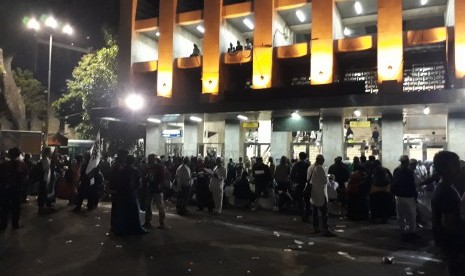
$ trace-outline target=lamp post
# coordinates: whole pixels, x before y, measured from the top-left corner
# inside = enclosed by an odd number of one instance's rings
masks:
[[[49,46],[48,69],[47,92],[46,117],[44,139],[44,144],[46,144],[48,140],[49,129],[50,113],[50,101],[51,87],[52,65],[52,59],[53,39],[53,35],[55,30],[59,27],[60,24],[53,16],[49,16],[43,21],[43,25],[48,28],[49,34]],[[35,32],[40,31],[42,27],[42,23],[34,18],[31,18],[26,22],[27,28],[37,31]],[[65,24],[62,28],[62,32],[67,35],[72,35],[74,31],[72,27],[68,24]]]

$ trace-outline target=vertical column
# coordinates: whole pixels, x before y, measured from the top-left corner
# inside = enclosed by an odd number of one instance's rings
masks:
[[[204,18],[205,34],[203,44],[203,62],[202,85],[202,93],[207,93],[217,95],[219,92],[219,80],[220,58],[220,30],[222,23],[222,14],[223,0],[204,0]]]
[[[402,114],[394,115],[383,115],[382,120],[382,162],[383,166],[393,171],[399,164],[399,157],[404,153],[403,134],[404,134],[403,119]]]
[[[254,19],[255,23],[254,38],[253,69],[253,76],[252,80],[253,84],[253,88],[257,89],[270,88],[272,83],[273,43],[273,25],[275,12],[274,5],[275,1],[265,0],[254,0]]]
[[[164,0],[160,1],[159,10],[159,30],[160,34],[159,41],[158,70],[157,91],[157,95],[164,97],[171,98],[172,94],[173,80],[173,60],[174,56],[173,52],[174,46],[174,36],[176,20],[176,14],[177,0]]]
[[[341,117],[326,117],[323,119],[322,142],[322,153],[327,161],[327,165],[332,164],[334,158],[339,156],[343,157],[344,153],[343,126]]]
[[[234,123],[230,122],[226,122],[225,125],[225,159],[233,158],[233,159],[236,163],[241,155],[242,157],[241,146],[241,136],[240,125],[238,122]]]
[[[465,113],[450,113],[448,117],[447,124],[447,150],[453,151],[459,155],[461,159],[465,159],[465,145],[463,142],[463,135],[465,132]]]
[[[402,18],[402,0],[378,0],[378,80],[379,84],[384,81],[396,81],[401,84],[403,77],[403,41]]]
[[[183,155],[186,156],[197,156],[198,152],[199,130],[199,128],[197,124],[193,124],[186,122],[184,123],[183,144]]]
[[[275,161],[277,159],[275,158],[280,158],[283,156],[290,157],[290,153],[291,151],[290,147],[292,140],[292,133],[290,132],[277,132],[273,131],[271,134],[271,155]]]
[[[333,53],[333,15],[335,6],[334,4],[334,0],[312,0],[312,28],[311,33],[312,37],[311,46],[311,83],[312,85],[333,83],[333,64],[334,60]]]
[[[161,125],[148,123],[146,129],[146,155],[154,153],[154,154],[161,155],[165,154],[165,147],[164,149],[165,142],[163,138],[162,137],[162,129]]]
[[[461,79],[465,77],[465,54],[464,56],[465,48],[465,1],[461,0],[455,0],[455,25],[454,29],[455,41],[455,74],[457,79]]]
[[[118,43],[119,44],[118,59],[118,93],[125,93],[128,89],[132,88],[133,75],[132,68],[132,62],[131,58],[132,54],[132,45],[135,35],[135,22],[137,6],[137,0],[120,0],[120,15]]]

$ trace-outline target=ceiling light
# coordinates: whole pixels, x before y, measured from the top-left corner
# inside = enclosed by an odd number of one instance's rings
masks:
[[[299,21],[303,23],[306,19],[306,17],[304,13],[300,10],[297,10],[296,13],[296,15],[299,20]]]
[[[27,22],[27,26],[29,29],[33,29],[36,30],[36,31],[40,29],[40,25],[39,21],[34,18],[32,18]]]
[[[349,28],[345,27],[343,31],[343,32],[345,36],[349,36],[353,33],[352,32]]]
[[[160,36],[160,32],[158,31],[155,33],[158,38]]]
[[[55,29],[58,25],[58,23],[54,17],[50,16],[45,20],[45,25],[48,27]]]
[[[141,110],[144,104],[144,100],[140,95],[134,94],[130,94],[132,95],[127,96],[125,102],[127,107],[134,111]]]
[[[353,113],[356,117],[360,117],[361,115],[361,111],[359,109],[355,109]]]
[[[249,20],[251,19],[245,18],[243,21],[243,22],[250,30],[254,30],[254,24]]]
[[[421,0],[420,3],[422,6],[426,5],[428,2],[428,0]]]
[[[205,28],[203,26],[199,25],[198,24],[197,29],[198,31],[203,34],[204,32],[205,34]]]
[[[245,121],[249,120],[247,119],[249,118],[243,115],[237,115],[237,118],[240,120]]]
[[[291,115],[293,119],[300,119],[301,117],[301,115],[297,112],[299,111],[296,111],[291,114]]]
[[[190,120],[196,122],[202,122],[202,118],[201,118],[194,116],[190,116]]]
[[[363,12],[363,8],[360,2],[356,1],[358,2],[355,2],[354,7],[355,10],[358,15],[362,14]]]
[[[67,24],[63,27],[62,32],[68,35],[72,35],[74,31],[72,27],[68,24]]]
[[[430,114],[430,108],[428,106],[424,106],[426,107],[423,109],[423,114],[427,115]]]
[[[153,123],[157,123],[157,124],[161,123],[161,120],[154,118],[148,118],[147,121]]]

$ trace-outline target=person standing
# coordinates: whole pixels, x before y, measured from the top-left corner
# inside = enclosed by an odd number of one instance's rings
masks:
[[[256,157],[256,162],[252,167],[252,174],[254,179],[255,189],[255,193],[257,198],[261,196],[266,190],[271,180],[271,176],[270,169],[267,165],[263,163],[263,159],[262,157],[258,157],[257,159]]]
[[[338,199],[344,208],[347,204],[346,185],[350,177],[350,172],[348,168],[342,161],[342,157],[340,156],[339,156],[334,159],[334,164],[331,165],[328,170],[328,174],[333,174],[335,177],[335,181],[339,184],[337,189]]]
[[[44,214],[52,210],[52,202],[53,180],[54,176],[51,167],[51,154],[52,156],[51,148],[45,147],[42,153],[42,157],[38,164],[36,165],[38,169],[38,183],[39,181],[38,188],[38,210],[39,214]],[[45,209],[44,205],[47,206],[48,209]]]
[[[412,239],[416,234],[416,204],[417,192],[415,184],[414,173],[409,167],[409,159],[407,155],[402,155],[399,160],[401,164],[394,170],[393,177],[393,182],[391,192],[395,195],[398,223],[403,236],[406,240]]]
[[[21,197],[22,182],[23,184],[27,167],[20,159],[21,152],[19,148],[15,147],[9,150],[8,154],[10,161],[2,163],[0,166],[0,210],[1,208],[0,217],[0,231],[5,230],[7,227],[9,214],[11,213],[12,228],[17,229],[23,226],[19,224],[20,215]]]
[[[316,158],[315,162],[312,166],[308,168],[307,178],[308,182],[311,186],[311,201],[313,212],[313,226],[315,234],[321,232],[319,225],[319,212],[321,213],[321,217],[323,230],[323,234],[326,236],[335,236],[329,231],[328,222],[328,196],[327,191],[328,179],[323,167],[325,160],[323,155],[318,154]]]
[[[182,216],[186,215],[187,211],[187,206],[189,199],[191,191],[192,181],[191,171],[189,167],[190,161],[188,157],[185,157],[182,164],[177,168],[176,173],[176,177],[178,192],[177,204],[176,209],[177,207],[177,213]]]
[[[148,166],[145,170],[143,177],[143,181],[144,187],[146,191],[145,220],[144,227],[148,228],[152,227],[151,223],[152,215],[152,201],[154,201],[157,207],[159,214],[159,229],[164,229],[165,225],[164,221],[165,219],[165,213],[163,201],[164,177],[164,168],[161,163],[161,159],[157,158],[155,154],[148,154]]]
[[[210,212],[212,212],[214,205],[212,197],[212,193],[210,189],[210,174],[206,173],[205,169],[206,169],[205,165],[202,158],[198,158],[197,166],[195,171],[196,173],[197,187],[197,197],[198,207],[200,211],[204,211],[203,210],[206,206]]]
[[[299,161],[295,163],[292,167],[291,172],[291,180],[295,186],[295,197],[294,197],[298,204],[301,214],[303,222],[308,222],[311,212],[310,198],[310,194],[307,189],[306,193],[304,193],[307,181],[307,172],[310,165],[306,162],[307,154],[304,152],[299,152]]]
[[[90,154],[91,153],[87,152],[84,157],[85,161],[80,168],[80,177],[79,181],[78,194],[75,209],[74,207],[73,212],[79,213],[81,209],[84,199],[87,198],[87,207],[89,211],[94,209],[98,206],[99,196],[98,192],[100,187],[103,185],[103,177],[100,172],[97,166],[88,173],[86,173],[90,158]]]
[[[213,175],[210,182],[210,189],[212,193],[215,206],[213,210],[214,214],[221,214],[222,210],[223,198],[224,180],[226,179],[227,172],[225,167],[223,166],[222,161],[220,157],[216,157],[216,166],[213,171]]]

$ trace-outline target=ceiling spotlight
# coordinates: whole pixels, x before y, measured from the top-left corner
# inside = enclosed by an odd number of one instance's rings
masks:
[[[134,94],[130,94],[132,95],[127,96],[125,100],[126,106],[132,110],[133,111],[141,110],[144,104],[144,100],[140,95]]]
[[[202,25],[198,25],[197,28],[198,31],[203,34],[205,33],[205,29]]]
[[[359,109],[355,109],[353,113],[356,117],[360,117],[361,115],[361,111]]]
[[[427,115],[430,114],[430,108],[428,106],[424,106],[426,107],[423,109],[423,114]]]
[[[45,20],[45,25],[48,27],[55,29],[58,25],[58,23],[54,17],[50,16]]]
[[[363,12],[363,8],[360,2],[356,1],[358,2],[355,2],[354,7],[355,10],[358,15],[362,14]]]
[[[301,115],[297,112],[299,111],[296,111],[292,113],[291,116],[292,118],[296,120],[301,118]]]
[[[353,33],[352,32],[349,28],[345,27],[343,31],[343,32],[345,36],[349,36]]]
[[[305,22],[306,18],[305,14],[300,10],[297,10],[296,13],[297,18],[298,18],[301,23]]]
[[[158,31],[154,34],[158,37],[160,36],[160,32]]]
[[[250,30],[254,30],[254,25],[250,19],[246,18],[243,20],[244,25],[246,25]]]
[[[240,120],[245,121],[249,120],[247,119],[249,118],[243,115],[237,115],[237,118]]]
[[[421,0],[420,3],[422,6],[426,5],[428,2],[428,0]]]
[[[161,120],[154,118],[148,118],[147,121],[153,123],[157,123],[157,124],[161,123]]]
[[[201,118],[194,116],[190,116],[190,120],[196,122],[202,122],[202,118]]]

